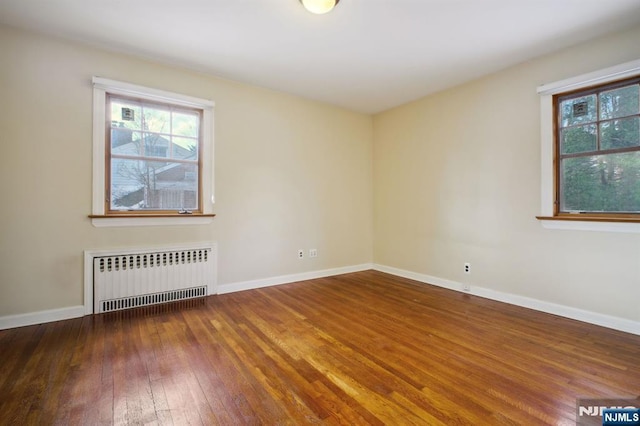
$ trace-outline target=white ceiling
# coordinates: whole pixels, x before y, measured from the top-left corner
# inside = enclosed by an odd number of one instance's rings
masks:
[[[216,76],[277,90],[367,113],[376,113],[506,67],[640,22],[640,0],[344,0],[328,15],[314,15],[303,9],[298,0],[0,0],[0,23],[79,41],[205,72]]]

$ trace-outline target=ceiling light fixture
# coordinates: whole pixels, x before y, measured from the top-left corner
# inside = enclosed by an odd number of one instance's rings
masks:
[[[324,14],[330,11],[338,4],[340,0],[300,0],[303,6],[310,12],[317,14]]]

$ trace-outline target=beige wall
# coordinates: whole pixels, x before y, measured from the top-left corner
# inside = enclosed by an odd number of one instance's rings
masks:
[[[374,116],[374,261],[379,264],[505,293],[526,297],[640,322],[640,234],[547,230],[534,217],[540,213],[540,105],[536,90],[537,86],[640,58],[640,27],[604,38],[523,64]],[[463,274],[463,262],[472,263],[472,275]]]
[[[0,173],[0,317],[83,305],[83,250],[210,241],[219,242],[218,283],[223,284],[367,263],[372,261],[372,117],[278,93],[124,56],[0,27]],[[93,75],[213,100],[215,104],[215,147],[216,217],[211,225],[132,228],[95,228],[90,224],[92,160],[92,79]],[[318,248],[319,258],[297,260],[297,249]]]

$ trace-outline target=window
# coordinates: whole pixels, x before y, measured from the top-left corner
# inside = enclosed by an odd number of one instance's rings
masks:
[[[110,213],[135,211],[136,212],[201,212],[200,181],[200,126],[202,110],[174,106],[170,104],[152,103],[137,99],[108,95],[106,108],[110,116],[107,121],[111,125],[107,136],[111,139],[106,145],[107,172],[106,189],[106,211]]]
[[[197,224],[210,222],[212,216],[213,192],[213,168],[212,117],[213,103],[209,101],[95,77],[94,81],[93,208],[92,217],[94,225],[99,226],[176,224],[181,223]]]
[[[545,228],[615,232],[629,232],[640,233],[640,203],[633,191],[640,190],[640,155],[638,97],[638,85],[640,81],[640,59],[593,72],[540,86],[537,91],[540,96],[541,163],[541,202],[540,215],[536,216]]]
[[[640,213],[640,78],[634,78],[571,93],[554,95],[554,104],[557,117],[555,147],[558,159],[555,172],[556,192],[556,214],[586,213],[600,215],[634,215]]]

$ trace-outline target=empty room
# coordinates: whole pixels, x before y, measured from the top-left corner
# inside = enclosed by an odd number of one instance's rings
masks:
[[[231,425],[258,424],[567,425],[640,424],[640,2],[636,0],[338,0],[200,0],[164,1],[0,0],[0,196],[0,425],[140,425]]]

